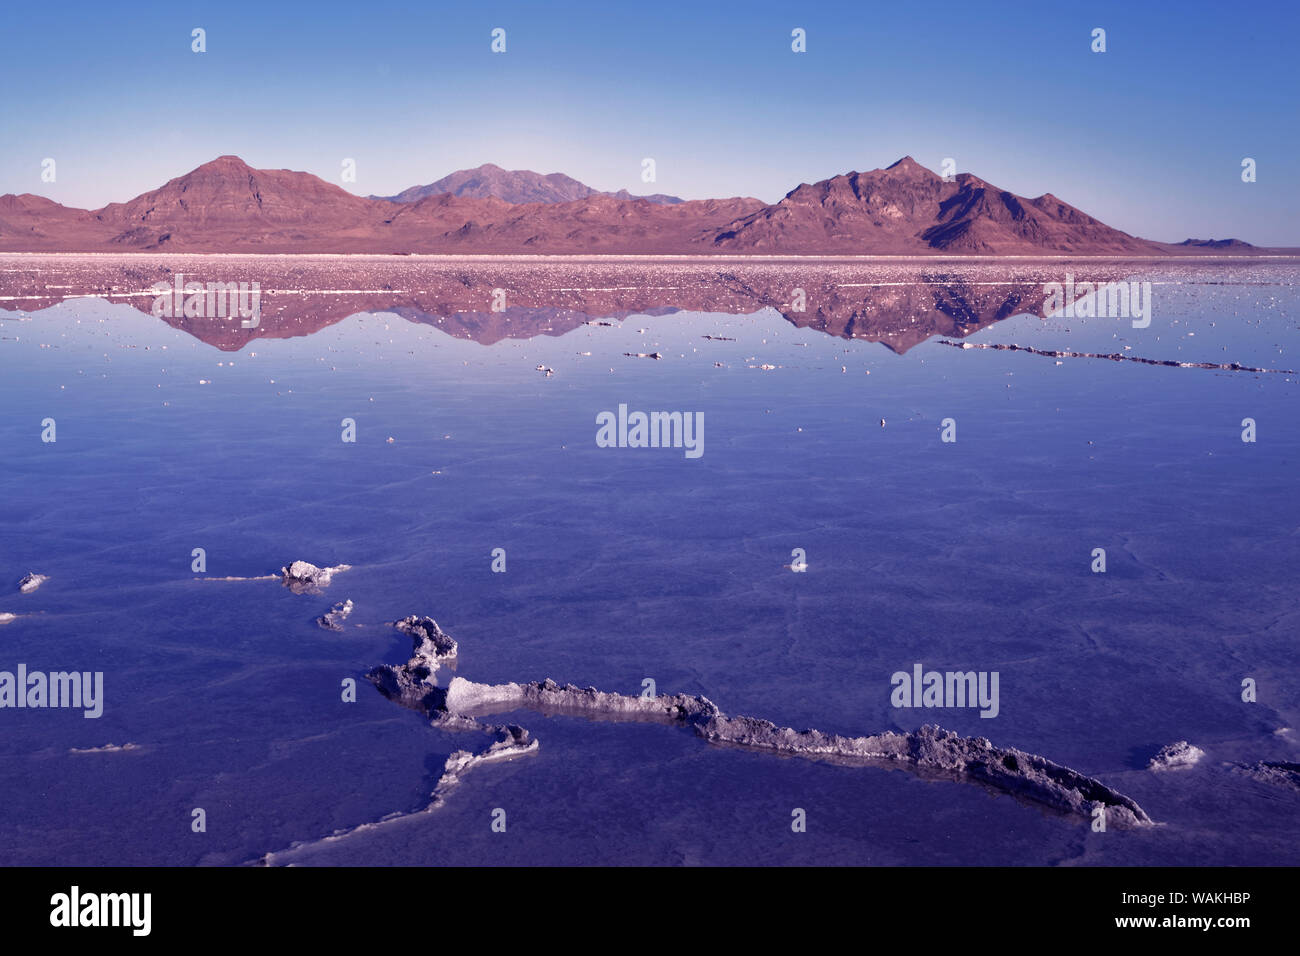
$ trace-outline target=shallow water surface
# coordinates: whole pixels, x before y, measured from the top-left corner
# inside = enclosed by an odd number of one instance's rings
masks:
[[[437,863],[1296,864],[1300,790],[1242,772],[1243,765],[1297,761],[1300,554],[1298,268],[1294,262],[804,263],[288,257],[0,256],[0,613],[0,669],[103,671],[104,716],[87,720],[78,709],[0,709],[0,862],[8,864],[231,864],[294,847],[275,861],[323,864]],[[479,682],[555,680],[637,695],[650,677],[659,692],[705,695],[727,712],[854,736],[932,724],[1047,757],[1133,797],[1161,827],[1106,831],[981,786],[712,746],[679,728],[525,712],[509,715],[541,741],[538,753],[471,771],[443,807],[328,842],[322,836],[423,807],[449,753],[481,742],[439,730],[379,695],[363,676],[376,664],[406,661],[411,645],[389,622],[428,614],[461,643],[456,673]],[[259,282],[260,321],[150,315],[149,285],[176,272],[202,280]],[[1153,319],[1040,317],[1044,285],[1066,276],[1152,282]],[[999,673],[999,710],[892,707],[891,674],[925,669]],[[597,415],[620,408],[703,415],[703,449],[597,447]],[[322,594],[295,594],[264,577],[296,559],[349,567]],[[1155,773],[1146,764],[1162,745],[1186,739],[1207,754],[1193,769]],[[319,628],[315,619],[346,598],[356,605],[340,633]],[[1247,369],[1146,365],[1078,352]],[[1060,355],[955,347],[951,344],[1017,344]],[[37,591],[20,595],[16,581],[29,570],[50,576]],[[807,811],[807,833],[791,832],[793,809]],[[206,833],[191,830],[193,809],[206,811]]]

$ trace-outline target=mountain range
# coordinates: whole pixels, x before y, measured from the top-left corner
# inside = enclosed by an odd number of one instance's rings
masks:
[[[1175,244],[1138,238],[1102,223],[1051,194],[1026,199],[965,173],[946,180],[906,156],[885,169],[842,174],[814,184],[801,184],[775,204],[742,197],[688,201],[597,192],[568,177],[480,167],[386,198],[363,198],[306,172],[254,169],[235,156],[222,156],[131,200],[91,211],[71,208],[32,194],[0,196],[0,251],[141,252],[382,253],[700,255],[771,255],[1160,256],[1246,254],[1269,252],[1239,240],[1189,240]]]
[[[536,203],[563,203],[599,195],[627,200],[640,199],[659,204],[672,204],[684,202],[681,198],[660,194],[634,196],[624,189],[616,192],[598,191],[562,173],[541,174],[528,170],[506,170],[493,164],[484,164],[474,169],[460,170],[427,185],[411,187],[396,195],[387,197],[371,196],[372,199],[385,199],[402,203],[415,202],[433,195],[446,194],[476,198],[497,198],[513,204]]]

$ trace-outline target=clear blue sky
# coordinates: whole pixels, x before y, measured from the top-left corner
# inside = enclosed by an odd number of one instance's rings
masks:
[[[307,170],[337,183],[345,156],[358,163],[357,194],[389,194],[483,162],[571,175],[598,188],[670,192],[687,198],[750,195],[772,202],[801,182],[886,165],[907,153],[936,171],[945,158],[995,184],[1030,197],[1049,191],[1118,228],[1157,240],[1234,236],[1258,243],[1300,246],[1300,2],[984,2],[654,2],[349,3],[181,2],[166,3],[13,3],[4,10],[5,90],[0,103],[0,192],[34,192],[82,208],[128,199],[221,154],[236,153],[254,166]],[[1247,155],[1258,162],[1258,182],[1242,184],[1239,164]],[[640,182],[640,160],[657,161],[658,181],[650,188]],[[493,27],[507,29],[507,53],[489,51]],[[207,53],[190,52],[192,28],[207,29]],[[1092,28],[1107,29],[1107,53],[1090,52]],[[790,52],[792,28],[806,28],[808,52]],[[40,182],[44,157],[57,159],[57,183]]]

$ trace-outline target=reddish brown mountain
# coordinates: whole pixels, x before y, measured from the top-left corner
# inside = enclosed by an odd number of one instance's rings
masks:
[[[498,198],[441,193],[406,203],[357,196],[305,172],[253,169],[235,156],[223,156],[132,200],[87,213],[30,195],[0,197],[0,251],[144,251],[315,253],[380,253],[782,255],[1078,255],[1089,256],[1247,254],[1264,251],[1237,240],[1195,241],[1174,245],[1139,239],[1105,225],[1049,194],[1033,199],[1017,196],[965,173],[948,182],[906,157],[884,170],[850,173],[798,187],[775,205],[743,198],[662,203],[598,194],[563,202],[512,203]]]
[[[562,173],[541,174],[528,170],[506,170],[493,164],[485,164],[476,168],[456,171],[428,185],[411,187],[392,197],[370,197],[374,199],[386,198],[396,202],[407,203],[442,194],[473,198],[497,198],[513,204],[538,203],[561,203],[602,195],[628,200],[643,198],[652,203],[673,204],[682,202],[681,198],[660,194],[637,197],[624,190],[613,193],[599,191]]]
[[[108,205],[93,215],[114,231],[110,242],[125,247],[139,246],[160,249],[211,250],[239,245],[277,247],[301,242],[315,243],[326,237],[341,241],[372,238],[388,204],[358,197],[311,174],[282,170],[254,170],[236,156],[223,156],[128,202]]]
[[[46,251],[69,250],[76,248],[97,248],[109,238],[108,230],[96,221],[92,213],[63,206],[51,200],[30,194],[0,196],[0,249],[11,251]]]
[[[602,195],[566,203],[517,205],[494,199],[469,199],[440,194],[399,208],[385,222],[398,245],[420,251],[491,253],[498,252],[541,252],[567,254],[664,254],[707,251],[712,237],[729,223],[764,207],[757,199],[702,200],[669,205],[651,203],[645,200],[625,201]]]
[[[790,248],[840,254],[924,254],[938,252],[972,255],[1075,254],[1169,255],[1166,245],[1136,238],[1107,226],[1049,194],[1028,200],[962,173],[949,182],[906,157],[886,169],[844,174],[812,185],[802,184],[777,203],[731,225],[714,240],[719,249],[753,252],[777,252]]]

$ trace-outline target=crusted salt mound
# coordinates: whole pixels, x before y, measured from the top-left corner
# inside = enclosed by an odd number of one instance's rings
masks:
[[[916,768],[964,775],[1012,794],[1031,799],[1061,811],[1091,817],[1095,808],[1104,807],[1107,826],[1129,827],[1153,825],[1153,821],[1135,801],[1099,781],[1040,756],[1015,749],[994,746],[988,739],[964,737],[938,727],[925,726],[914,733],[903,735],[886,734],[880,736],[905,736],[908,742],[909,758]]]
[[[649,698],[559,684],[550,680],[532,683],[480,684],[456,676],[444,690],[425,687],[417,702],[439,724],[454,722],[462,726],[465,717],[522,708],[547,712],[576,713],[608,719],[640,719],[688,725],[705,740],[790,755],[864,761],[909,769],[919,773],[973,779],[1000,790],[1050,806],[1058,810],[1090,817],[1094,808],[1105,807],[1108,826],[1146,826],[1154,822],[1136,802],[1099,781],[1040,756],[1011,748],[998,748],[985,738],[967,738],[931,725],[909,734],[889,732],[863,737],[848,737],[811,730],[796,731],[756,717],[727,717],[706,697],[671,695]],[[396,696],[382,680],[375,684],[389,696],[403,697],[401,688]]]
[[[283,850],[267,852],[257,859],[248,861],[251,865],[268,866],[279,864],[282,858],[289,858],[294,853],[310,847],[335,843],[359,833],[372,832],[390,823],[433,811],[444,805],[447,794],[460,783],[465,774],[474,768],[488,762],[509,759],[534,753],[539,749],[539,742],[524,728],[517,725],[485,725],[469,719],[463,719],[460,725],[451,729],[485,732],[493,737],[493,743],[479,751],[458,750],[452,753],[445,762],[443,771],[430,795],[428,804],[415,812],[399,811],[388,814],[378,820],[336,830],[329,835],[312,840],[298,841]],[[454,725],[457,719],[451,718],[448,723]]]
[[[128,742],[123,745],[117,745],[110,743],[98,747],[86,748],[69,748],[69,754],[80,755],[103,753],[128,752],[142,749],[141,746],[131,742]]]
[[[430,666],[435,670],[441,663],[456,658],[458,651],[458,643],[443,631],[433,618],[413,615],[393,623],[396,629],[412,638],[414,642],[413,655],[407,666],[418,661]]]
[[[446,710],[445,702],[446,690],[438,687],[435,675],[441,665],[455,659],[458,652],[457,642],[443,631],[433,618],[413,615],[393,623],[395,628],[413,639],[413,654],[406,663],[398,666],[382,665],[371,670],[366,676],[386,697],[430,716]]]
[[[48,580],[48,576],[35,573],[36,572],[29,572],[18,582],[18,586],[21,593],[26,594],[36,591],[44,582]]]
[[[1090,817],[1094,808],[1105,807],[1107,825],[1136,826],[1154,823],[1136,802],[1097,780],[1035,754],[995,746],[986,738],[964,737],[936,726],[924,726],[912,733],[887,732],[863,737],[846,737],[813,730],[795,731],[758,718],[718,716],[696,724],[697,733],[712,741],[787,754],[894,764],[919,773],[974,779],[995,788],[1060,810]]]
[[[1261,782],[1294,790],[1300,792],[1300,763],[1273,761],[1260,761],[1253,764],[1233,764],[1233,770]]]
[[[491,745],[478,752],[459,750],[452,753],[445,762],[444,770],[431,795],[430,809],[442,805],[448,791],[455,787],[469,770],[484,763],[529,754],[538,750],[539,742],[523,727],[516,725],[504,725],[490,729],[496,739]]]
[[[549,679],[522,685],[514,683],[493,685],[477,683],[455,676],[439,702],[439,708],[455,716],[521,707],[534,710],[594,714],[617,718],[657,720],[663,722],[685,722],[719,715],[719,709],[708,698],[685,695],[666,695],[651,698],[600,691],[593,687],[579,688],[571,684],[562,686]]]
[[[577,714],[603,720],[643,720],[687,727],[709,742],[783,754],[903,769],[922,775],[974,781],[1059,810],[1091,817],[1097,808],[1105,808],[1107,826],[1149,826],[1153,821],[1134,801],[1094,779],[1034,754],[995,746],[984,738],[968,738],[928,725],[913,733],[886,732],[865,737],[846,737],[815,730],[796,731],[759,718],[726,716],[707,697],[686,695],[635,696],[559,684],[551,680],[529,683],[483,684],[455,676],[445,689],[436,684],[436,670],[457,655],[458,644],[429,617],[411,616],[393,624],[413,639],[413,654],[404,665],[375,667],[367,676],[384,695],[429,717],[438,730],[489,733],[494,742],[479,751],[458,750],[450,755],[422,813],[436,809],[469,770],[484,763],[534,753],[540,745],[522,726],[481,724],[474,715],[520,709]],[[414,815],[399,811],[377,820],[262,856],[257,862],[268,866],[305,847],[337,841]],[[1272,765],[1290,767],[1300,780],[1300,765]]]
[[[335,604],[331,611],[317,619],[318,625],[325,629],[335,631],[344,631],[343,625],[352,612],[354,606],[352,601],[350,599]]]
[[[318,567],[306,561],[297,560],[279,570],[283,585],[297,594],[315,593],[329,586],[334,575],[351,569],[349,565],[341,565],[334,567]]]
[[[1158,772],[1187,769],[1195,766],[1205,755],[1204,751],[1185,740],[1181,740],[1164,746],[1149,762],[1147,769]]]

